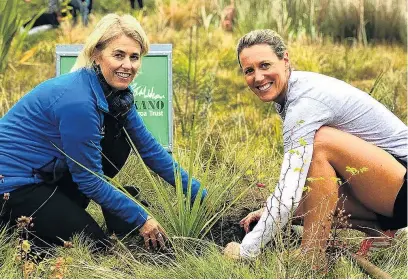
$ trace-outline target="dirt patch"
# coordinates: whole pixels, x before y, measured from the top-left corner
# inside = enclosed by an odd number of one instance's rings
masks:
[[[230,242],[234,241],[240,243],[243,239],[245,235],[244,229],[239,225],[239,221],[247,215],[251,211],[243,209],[239,211],[237,214],[236,209],[234,215],[228,215],[218,220],[217,222],[210,231],[206,238],[207,239],[212,241],[220,246],[224,246]],[[252,229],[256,222],[250,228]]]
[[[206,238],[212,241],[220,246],[224,246],[230,242],[234,241],[237,242],[241,242],[245,235],[244,230],[239,226],[238,221],[224,220],[220,219],[214,226],[211,230]]]

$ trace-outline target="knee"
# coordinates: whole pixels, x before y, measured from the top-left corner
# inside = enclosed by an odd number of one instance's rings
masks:
[[[314,141],[316,143],[323,143],[327,145],[328,144],[332,142],[335,133],[336,129],[327,126],[323,126],[317,130],[315,134]]]
[[[314,158],[323,156],[327,154],[329,152],[331,145],[334,141],[335,134],[334,136],[332,131],[336,129],[334,129],[326,126],[324,126],[322,127],[316,131],[314,139],[313,150],[313,156]]]

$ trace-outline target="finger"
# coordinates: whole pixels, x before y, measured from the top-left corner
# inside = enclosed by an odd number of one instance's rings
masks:
[[[249,231],[249,223],[245,223],[244,226],[244,230],[247,234]]]
[[[157,247],[157,243],[156,234],[152,234],[150,237],[150,239],[152,243],[153,248],[156,249]]]
[[[243,226],[246,233],[248,233],[249,230],[249,226],[253,219],[252,216],[251,217],[247,217],[245,220],[244,222],[243,220],[242,226]]]
[[[145,247],[147,250],[150,250],[150,244],[149,239],[150,239],[148,235],[143,235]]]
[[[157,241],[159,242],[160,246],[160,248],[165,248],[165,242],[164,238],[165,238],[163,234],[159,232],[157,235]]]
[[[160,225],[159,227],[159,233],[161,234],[164,241],[168,240],[168,238],[164,230]]]
[[[244,226],[244,225],[246,221],[249,217],[249,215],[246,216],[246,217],[242,219],[239,223],[241,227]]]
[[[249,226],[250,222],[247,218],[243,224],[244,231],[247,233],[249,229]]]

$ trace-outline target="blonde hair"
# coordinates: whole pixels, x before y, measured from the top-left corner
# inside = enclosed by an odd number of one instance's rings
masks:
[[[258,30],[255,30],[248,33],[241,37],[237,45],[237,55],[239,64],[242,69],[242,67],[239,58],[240,54],[244,48],[248,48],[252,46],[262,44],[266,44],[270,46],[276,55],[279,59],[283,59],[285,51],[287,50],[287,48],[282,37],[274,31],[270,29],[262,29]]]
[[[149,49],[149,42],[145,32],[138,21],[132,15],[125,15],[121,16],[112,13],[104,16],[97,24],[94,30],[87,39],[82,50],[79,55],[71,71],[71,72],[84,67],[91,67],[97,52],[102,50],[113,40],[122,35],[126,35],[141,44],[141,54],[142,56],[148,53]]]

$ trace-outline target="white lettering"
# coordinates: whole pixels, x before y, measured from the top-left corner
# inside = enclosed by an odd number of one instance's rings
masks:
[[[149,116],[161,117],[165,114],[164,113],[163,111],[149,111]]]

